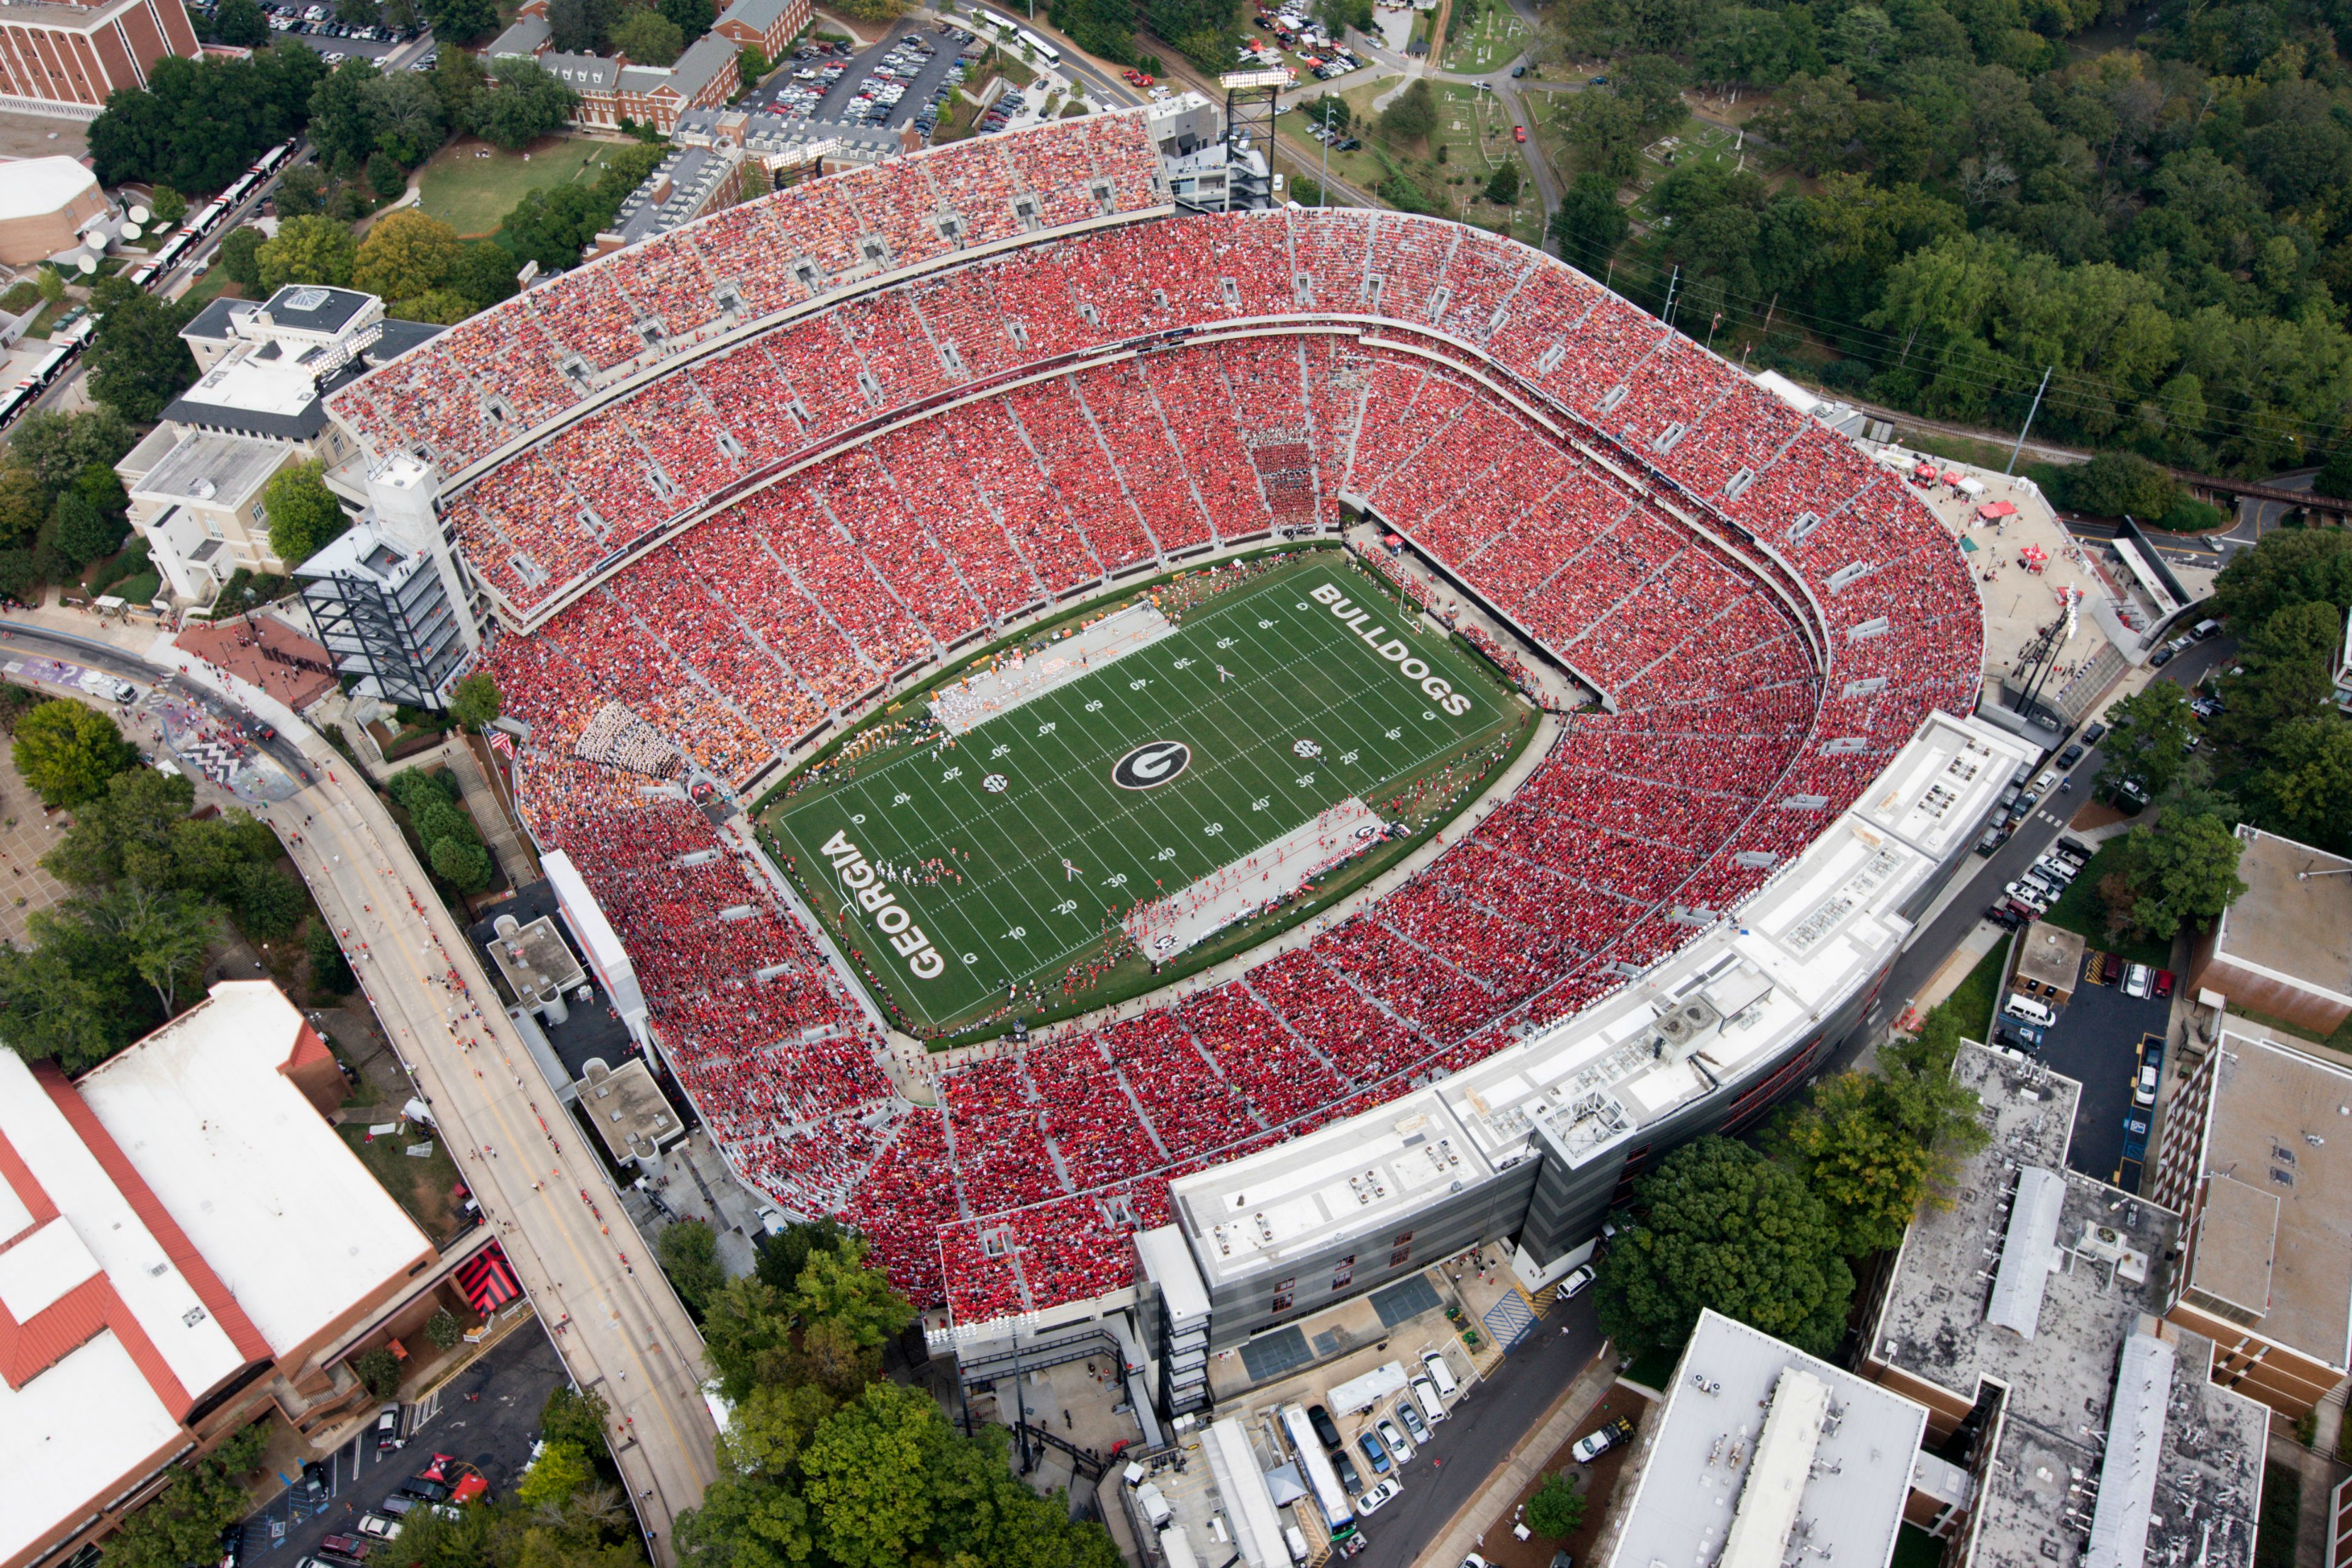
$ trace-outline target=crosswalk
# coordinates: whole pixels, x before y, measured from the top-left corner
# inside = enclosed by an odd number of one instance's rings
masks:
[[[1490,1337],[1496,1345],[1507,1350],[1517,1344],[1538,1328],[1538,1319],[1527,1298],[1517,1290],[1503,1296],[1484,1316],[1483,1321]]]

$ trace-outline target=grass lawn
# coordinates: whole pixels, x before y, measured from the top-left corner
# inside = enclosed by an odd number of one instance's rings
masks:
[[[2000,986],[2013,937],[2005,934],[1971,971],[1960,985],[1929,1015],[1946,1014],[1957,1019],[1963,1037],[1982,1041],[1988,1038]]]
[[[878,976],[878,996],[903,1019],[931,1031],[988,1026],[1004,1012],[1009,986],[1036,990],[1021,1010],[1034,1019],[1102,1005],[1109,984],[1151,985],[1261,941],[1402,853],[1408,836],[1368,843],[1378,851],[1314,881],[1312,892],[1169,956],[1158,976],[1117,925],[1133,904],[1175,894],[1353,797],[1420,837],[1475,796],[1465,780],[1532,733],[1524,707],[1466,649],[1406,618],[1330,552],[1318,552],[1192,605],[1171,634],[990,717],[944,750],[937,730],[886,743],[781,802],[766,821],[814,906]],[[1119,773],[1150,743],[1153,772]],[[1061,989],[1071,969],[1096,972],[1074,994]],[[1445,784],[1434,777],[1465,756],[1470,767]],[[1341,596],[1359,612],[1352,626],[1328,601]],[[1026,655],[1053,668],[1050,644]]]
[[[196,279],[180,298],[180,302],[192,305],[198,309],[227,291],[235,298],[236,286],[223,268],[215,264],[202,277]]]
[[[450,223],[464,238],[489,237],[499,228],[507,213],[529,192],[572,183],[592,184],[618,144],[577,138],[551,138],[519,153],[496,150],[475,139],[465,139],[442,151],[427,163],[420,176],[421,204],[428,216]]]
[[[429,1237],[437,1239],[448,1235],[455,1219],[454,1190],[460,1177],[439,1137],[412,1123],[400,1133],[369,1139],[367,1122],[341,1124],[337,1130],[362,1161]],[[405,1151],[410,1144],[432,1144],[430,1157],[411,1157]],[[397,1115],[387,1109],[383,1121],[398,1121]]]
[[[1734,169],[1742,162],[1736,132],[1686,116],[1678,125],[1662,132],[1643,149],[1638,182],[1643,192],[1629,212],[1638,224],[1655,218],[1654,186],[1669,173],[1701,163]]]
[[[1528,31],[1526,25],[1499,0],[1496,0],[1473,19],[1465,21],[1445,50],[1442,68],[1471,75],[1501,69],[1527,47]],[[1456,5],[1471,5],[1477,0],[1456,0]]]
[[[1428,145],[1390,143],[1381,135],[1371,103],[1398,84],[1393,77],[1336,91],[1353,113],[1349,132],[1365,143],[1358,152],[1328,154],[1331,178],[1372,195],[1389,175],[1389,166],[1379,154],[1382,152],[1415,181],[1438,214],[1494,231],[1512,216],[1512,209],[1485,201],[1482,191],[1493,172],[1506,161],[1517,163],[1521,176],[1521,195],[1511,234],[1528,244],[1540,244],[1544,218],[1524,153],[1513,140],[1507,117],[1493,96],[1465,85],[1435,83],[1437,127]],[[1326,150],[1307,134],[1305,114],[1286,114],[1280,121],[1285,146],[1307,178],[1316,179],[1325,165]]]
[[[2121,838],[2105,843],[2043,918],[2047,923],[2084,935],[2094,948],[2117,952],[2128,963],[2143,963],[2159,969],[2170,966],[2171,942],[2152,941],[2116,942],[2106,931],[2104,905],[2095,889],[2100,879],[2121,866]]]

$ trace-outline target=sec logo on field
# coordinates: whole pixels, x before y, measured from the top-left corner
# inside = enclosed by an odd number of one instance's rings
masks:
[[[1118,760],[1110,773],[1114,783],[1123,789],[1142,790],[1157,787],[1176,778],[1188,768],[1192,753],[1187,744],[1173,741],[1157,741],[1139,746]]]

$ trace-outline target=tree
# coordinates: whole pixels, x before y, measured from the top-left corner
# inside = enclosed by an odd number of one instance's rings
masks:
[[[1574,1534],[1582,1523],[1588,1502],[1570,1471],[1554,1471],[1529,1499],[1526,1508],[1525,1523],[1535,1534],[1554,1540],[1564,1540]]]
[[[2151,796],[2162,794],[2182,773],[2188,754],[2188,743],[2199,728],[2186,690],[2171,682],[2156,681],[2117,703],[2108,713],[2109,731],[2101,746],[2113,766],[2114,777],[2137,779]]]
[[[366,184],[378,196],[385,200],[395,199],[404,192],[406,184],[406,174],[399,160],[387,152],[380,149],[368,157],[365,168]]]
[[[374,149],[411,169],[424,163],[442,144],[449,119],[441,96],[434,84],[417,72],[396,71],[364,85],[362,98],[373,128]],[[383,193],[388,197],[398,195],[397,189]]]
[[[218,255],[218,263],[241,290],[257,291],[260,286],[260,274],[257,252],[268,237],[258,227],[247,225],[239,226],[223,240]]]
[[[1506,161],[1496,169],[1485,186],[1486,200],[1502,205],[1514,205],[1518,199],[1521,181],[1517,162]]]
[[[365,1352],[352,1359],[351,1368],[373,1398],[380,1400],[390,1399],[397,1390],[401,1380],[401,1363],[387,1348],[378,1347]]]
[[[561,1384],[551,1390],[541,1413],[541,1434],[548,1442],[569,1442],[589,1456],[602,1455],[607,1449],[606,1426],[611,1413],[603,1396],[592,1391],[583,1393]]]
[[[1622,1231],[1600,1268],[1598,1300],[1602,1328],[1628,1350],[1669,1349],[1685,1342],[1705,1307],[1738,1319],[1817,1355],[1828,1354],[1841,1334],[1854,1280],[1840,1252],[1841,1238],[1826,1207],[1797,1173],[1727,1138],[1707,1135],[1678,1147],[1635,1185],[1638,1220]]]
[[[678,29],[685,42],[691,43],[709,31],[717,18],[718,11],[712,0],[656,0],[655,10]]]
[[[1411,143],[1424,142],[1436,130],[1436,109],[1433,90],[1426,79],[1414,79],[1381,114],[1379,124],[1381,134],[1394,142]]]
[[[2249,795],[2257,805],[2259,825],[2300,841],[2337,853],[2352,852],[2352,725],[2333,715],[2301,717],[2280,727],[2264,742],[2265,763],[2250,782]]]
[[[508,215],[503,226],[515,253],[526,260],[536,260],[545,269],[564,269],[579,264],[583,251],[612,216],[592,190],[573,185],[529,192]]]
[[[489,886],[495,876],[495,867],[483,845],[445,836],[431,842],[428,857],[433,871],[463,894],[477,893]]]
[[[484,730],[499,716],[502,710],[502,696],[494,676],[486,671],[478,671],[461,679],[453,689],[449,710],[450,715],[458,724],[477,731]]]
[[[2225,679],[2226,712],[2215,726],[2225,737],[2258,752],[2289,725],[2329,709],[2345,619],[2343,612],[2325,601],[2286,605],[2242,634],[2239,670]]]
[[[152,191],[151,211],[156,223],[163,225],[176,225],[186,216],[189,205],[186,196],[166,184],[156,184]]]
[[[560,1507],[593,1481],[594,1473],[584,1450],[573,1442],[548,1441],[516,1486],[517,1500],[531,1508]]]
[[[137,444],[138,434],[130,424],[110,410],[105,408],[72,413],[37,408],[20,417],[10,435],[10,446],[16,459],[35,470],[40,484],[52,491],[76,482],[94,465],[105,470],[105,479],[119,496],[121,488],[110,467]],[[120,511],[122,505],[110,500],[101,502],[102,510]]]
[[[322,921],[312,921],[304,941],[309,964],[313,989],[337,995],[348,995],[356,986],[356,981],[333,931]]]
[[[510,151],[520,150],[562,127],[577,102],[577,95],[533,60],[504,56],[495,62],[490,87],[478,96],[473,107],[473,129],[488,142]]]
[[[2159,942],[2168,941],[2184,922],[2208,929],[2231,901],[2248,889],[2236,873],[2242,845],[2218,815],[2166,810],[2155,825],[2136,826],[2126,837],[2123,870],[2134,896],[2128,931]],[[2112,922],[2116,912],[2111,905],[2108,912]]]
[[[475,310],[485,310],[514,295],[520,287],[516,277],[520,268],[514,254],[492,241],[480,241],[465,244],[452,276],[446,280],[446,287],[463,297]]]
[[[297,566],[346,530],[350,523],[336,497],[323,485],[324,462],[316,459],[280,469],[265,486],[264,498],[272,554],[289,567]]]
[[[322,211],[325,187],[324,176],[315,163],[302,163],[288,168],[281,176],[274,198],[278,216],[285,217],[318,215]]]
[[[1306,106],[1309,123],[1324,127],[1336,133],[1345,135],[1353,122],[1353,112],[1347,101],[1337,93],[1328,90]]]
[[[614,51],[634,63],[656,67],[667,67],[674,63],[685,47],[685,37],[677,26],[657,11],[634,9],[611,29],[610,39]]]
[[[153,422],[168,404],[195,380],[196,366],[186,344],[177,334],[191,312],[134,288],[117,277],[100,280],[91,292],[91,310],[98,323],[86,353],[90,365],[89,384],[91,395],[125,420],[139,423]]]
[[[260,246],[256,256],[261,289],[267,294],[289,284],[310,283],[343,287],[351,284],[359,247],[348,226],[325,216],[298,216],[284,219],[276,237]]]
[[[791,1321],[779,1291],[749,1276],[730,1279],[708,1300],[703,1325],[707,1357],[726,1399],[740,1404],[756,1386],[784,1382],[784,1356],[791,1336]]]
[[[2339,499],[2352,497],[2352,442],[2338,446],[2329,453],[2325,463],[2313,479],[2312,488],[2316,494]]]
[[[699,1318],[709,1299],[725,1282],[725,1271],[718,1258],[715,1234],[707,1221],[686,1220],[674,1223],[663,1230],[656,1245],[656,1254],[666,1274],[686,1305]]]
[[[91,908],[93,921],[120,940],[131,968],[153,991],[166,1018],[175,1014],[179,988],[197,973],[218,929],[220,910],[189,891],[159,892],[128,881],[110,890]]]
[[[238,1431],[207,1456],[176,1464],[163,1489],[147,1504],[127,1516],[104,1544],[103,1556],[110,1568],[183,1568],[183,1564],[215,1561],[219,1555],[222,1531],[249,1512],[251,1504],[243,1483],[263,1463],[268,1437],[268,1425],[257,1422]]]
[[[318,84],[311,96],[309,132],[321,166],[344,176],[360,167],[375,146],[375,126],[371,101],[371,87],[381,80],[382,74],[373,61],[361,55],[346,58]]]
[[[386,214],[373,226],[365,240],[358,247],[352,273],[352,287],[390,300],[408,299],[446,286],[457,272],[466,253],[454,227],[413,207]]]
[[[2066,470],[2065,497],[2070,507],[2099,516],[2130,515],[2151,521],[2163,516],[2174,504],[2179,491],[2168,475],[2146,458],[2132,453],[2101,453],[2076,469]]]
[[[887,1275],[867,1262],[868,1247],[863,1237],[853,1237],[846,1247],[812,1252],[802,1268],[789,1301],[789,1310],[805,1325],[832,1324],[841,1329],[861,1352],[870,1353],[877,1366],[884,1344],[916,1318],[911,1305],[890,1284]]]
[[[814,1221],[791,1223],[779,1233],[762,1235],[755,1239],[755,1278],[780,1292],[789,1293],[794,1289],[810,1256],[818,1251],[844,1251],[852,1242],[852,1235],[828,1217]]]
[[[425,0],[425,11],[437,37],[455,42],[470,42],[492,31],[498,24],[498,14],[490,0]],[[445,64],[454,51],[445,51],[443,57]]]
[[[0,1041],[26,1058],[51,1059],[70,1075],[102,1062],[159,1021],[117,941],[92,924],[72,905],[34,911],[27,922],[31,950],[0,946]]]
[[[746,92],[759,85],[775,67],[758,45],[745,45],[739,48],[737,58],[739,79]]]
[[[59,496],[52,515],[58,548],[78,567],[112,553],[128,535],[128,523],[108,516],[83,493],[69,491]]]
[[[270,31],[266,16],[255,0],[221,0],[213,17],[213,35],[219,42],[251,48],[269,42]]]
[[[1844,1257],[1860,1258],[1897,1246],[1925,1197],[1952,1172],[1957,1158],[1983,1145],[1976,1095],[1952,1080],[1949,1071],[1959,1037],[1957,1019],[1939,1010],[1916,1039],[1882,1047],[1874,1074],[1850,1071],[1819,1084],[1802,1107],[1784,1114],[1774,1130],[1780,1157],[1800,1173],[1828,1211]]]
[[[1621,63],[1612,80],[1615,92],[1628,104],[1644,129],[1660,129],[1678,121],[1685,112],[1681,95],[1689,77],[1672,57],[1662,54],[1640,54]]]
[[[238,869],[234,896],[237,923],[248,937],[263,941],[279,941],[292,935],[306,914],[307,896],[303,884],[270,865],[250,862]]]
[[[1610,95],[1587,91],[1571,96],[1564,109],[1563,126],[1569,142],[1577,155],[1580,172],[1603,177],[1612,192],[1637,172],[1643,138],[1639,122],[1633,110],[1621,100]]]
[[[77,806],[101,795],[113,776],[135,766],[139,758],[110,717],[79,702],[59,699],[43,702],[17,720],[14,732],[14,757],[18,771],[47,805]]]
[[[428,1340],[437,1347],[446,1350],[453,1348],[462,1341],[465,1331],[462,1324],[457,1317],[445,1309],[436,1310],[427,1321],[425,1330]]]
[[[2215,599],[2220,610],[2242,634],[2292,605],[2323,601],[2341,611],[2352,609],[2352,531],[2331,529],[2278,529],[2265,535],[2253,549],[2235,555],[2215,581]]]

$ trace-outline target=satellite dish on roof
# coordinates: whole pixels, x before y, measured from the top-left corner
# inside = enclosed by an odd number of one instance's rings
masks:
[[[144,226],[151,218],[151,211],[145,205],[134,203],[128,208],[128,216],[133,224]]]
[[[139,238],[143,231],[140,222],[133,221],[124,225],[121,229],[121,237],[126,241]]]
[[[84,276],[94,274],[98,268],[98,258],[93,255],[86,253],[78,258],[76,263],[77,269]]]

